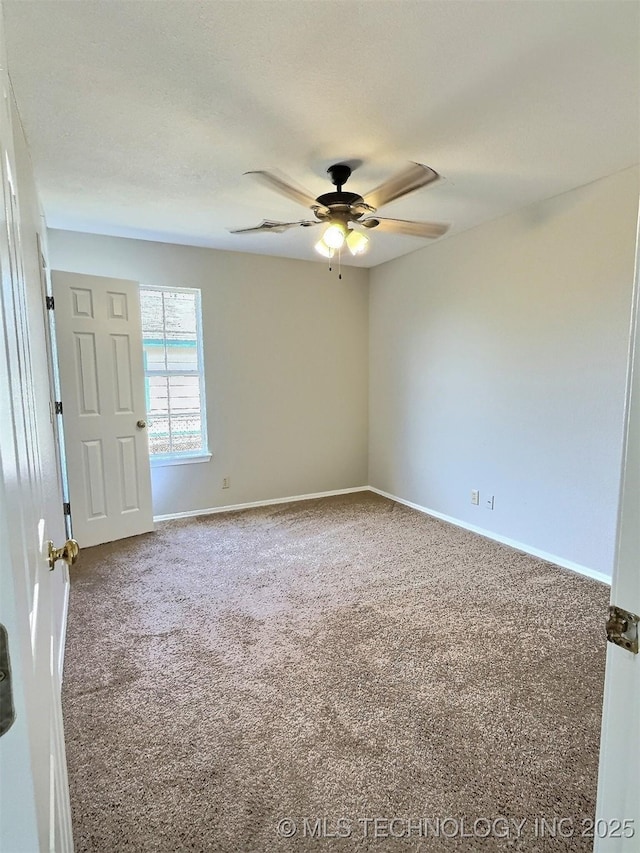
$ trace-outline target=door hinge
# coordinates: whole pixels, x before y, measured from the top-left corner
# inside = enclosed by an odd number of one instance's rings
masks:
[[[54,296],[46,296],[46,308],[49,310],[54,310],[55,306]]]
[[[607,640],[612,643],[618,645],[634,654],[638,654],[639,649],[638,634],[638,624],[640,621],[640,617],[619,607],[611,605],[609,608],[609,615],[606,626]]]
[[[54,404],[54,410],[55,414],[63,414],[63,405],[61,401],[55,401]]]
[[[64,504],[63,502],[63,514],[66,516],[71,514],[70,502],[65,502]]]

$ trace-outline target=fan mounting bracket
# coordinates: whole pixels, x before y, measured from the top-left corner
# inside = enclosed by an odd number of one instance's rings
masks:
[[[334,164],[327,169],[328,174],[331,176],[332,182],[338,189],[339,193],[341,191],[342,187],[346,182],[352,173],[352,170],[350,166],[346,164]]]

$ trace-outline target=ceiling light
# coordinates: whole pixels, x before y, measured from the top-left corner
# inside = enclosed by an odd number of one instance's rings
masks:
[[[328,246],[333,249],[340,249],[344,244],[347,230],[345,225],[339,221],[333,221],[325,231],[322,238],[326,244]]]
[[[364,234],[358,231],[350,230],[346,238],[346,243],[352,255],[356,256],[362,254],[367,251],[369,243],[369,238]]]
[[[324,238],[321,238],[315,245],[315,249],[318,253],[327,258],[332,259],[335,253],[335,250],[324,242]]]

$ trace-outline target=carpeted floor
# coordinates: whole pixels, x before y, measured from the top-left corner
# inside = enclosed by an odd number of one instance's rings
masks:
[[[609,592],[606,587],[366,492],[161,524],[155,533],[85,550],[73,573],[63,700],[76,851],[205,851],[249,853],[296,851],[412,851],[522,851],[544,853],[592,850],[588,823],[594,812],[605,652],[604,625]]]

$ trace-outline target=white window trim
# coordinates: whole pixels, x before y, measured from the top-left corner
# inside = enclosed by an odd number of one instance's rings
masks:
[[[160,467],[187,464],[206,462],[210,461],[213,453],[208,452],[189,455],[184,454],[162,455],[149,455],[151,467]]]
[[[190,464],[200,462],[209,462],[213,455],[208,451],[209,443],[206,404],[206,388],[204,358],[202,316],[202,292],[200,288],[193,288],[177,286],[138,284],[140,289],[162,292],[174,292],[178,291],[196,293],[197,299],[196,324],[198,361],[201,368],[198,372],[200,380],[200,399],[201,403],[200,414],[202,426],[202,433],[205,445],[204,449],[195,453],[186,452],[160,455],[149,452],[149,456],[151,467],[160,467],[181,464]],[[145,380],[147,375],[145,370]]]

